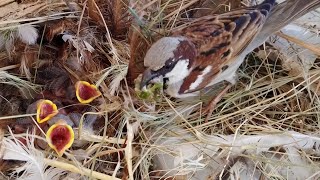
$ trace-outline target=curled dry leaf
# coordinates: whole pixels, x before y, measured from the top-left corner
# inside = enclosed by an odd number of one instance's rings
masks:
[[[93,20],[93,22],[97,23],[99,26],[104,27],[103,19],[102,18],[100,14],[98,8],[97,10],[98,5],[96,4],[95,0],[88,0],[87,4],[88,8],[86,9],[88,9],[88,13],[89,17]]]
[[[129,85],[133,85],[134,84],[134,80],[144,71],[144,67],[143,58],[146,52],[142,50],[148,49],[150,46],[145,40],[142,36],[139,31],[134,28],[132,28],[130,35],[130,58],[127,76],[127,78]]]
[[[80,39],[75,36],[70,34],[63,34],[62,38],[65,42],[70,41],[75,48],[81,50],[86,50],[90,52],[93,52],[95,50],[89,43],[84,40],[78,40]]]
[[[62,37],[63,41],[68,42],[70,42],[73,46],[75,48],[80,52],[80,63],[82,63],[91,60],[91,54],[95,49],[86,41],[80,38],[70,34],[66,34],[65,32]]]
[[[107,1],[97,0],[90,0],[88,1],[87,2],[87,10],[89,17],[93,20],[92,22],[98,25],[101,30],[102,28],[104,32],[105,31],[106,25],[109,30],[112,37],[118,39],[122,39],[120,40],[126,39],[126,35],[129,28],[131,24],[130,23],[131,19],[128,12],[128,6],[127,1],[111,0]]]
[[[55,36],[59,35],[57,34],[61,34],[66,30],[74,30],[75,23],[74,25],[71,21],[64,19],[63,20],[55,21],[49,24],[47,24],[45,31],[45,39],[49,42],[51,42]]]

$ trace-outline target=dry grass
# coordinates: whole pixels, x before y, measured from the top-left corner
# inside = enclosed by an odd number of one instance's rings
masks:
[[[127,1],[108,0],[66,1],[58,0],[38,2],[31,0],[22,0],[20,4],[9,0],[0,5],[0,12],[5,12],[0,23],[0,33],[6,34],[0,54],[0,124],[2,128],[2,141],[17,142],[33,137],[32,145],[27,146],[28,152],[23,152],[32,157],[36,154],[40,154],[42,158],[38,164],[30,160],[31,165],[38,166],[42,161],[45,166],[39,173],[52,178],[49,174],[58,171],[62,174],[58,179],[80,179],[88,177],[98,179],[164,179],[168,178],[185,179],[192,177],[195,179],[242,178],[240,177],[289,179],[304,171],[311,180],[319,177],[319,123],[319,77],[320,70],[316,62],[310,70],[302,71],[293,77],[283,64],[284,60],[278,50],[268,44],[250,55],[239,71],[239,81],[218,105],[210,120],[205,124],[202,109],[212,95],[219,91],[220,87],[215,87],[212,92],[198,98],[182,101],[164,96],[157,101],[144,101],[138,98],[134,92],[134,80],[143,70],[143,56],[154,41],[182,25],[192,16],[199,17],[205,14],[225,11],[242,5],[240,1],[234,0],[207,1],[203,0],[153,0]],[[37,100],[44,98],[55,100],[63,114],[80,113],[79,127],[75,127],[76,137],[75,145],[62,157],[58,157],[46,144],[44,135],[32,121],[32,114],[27,113],[28,106]],[[81,105],[74,99],[72,88],[77,80],[86,80],[97,85],[104,96],[89,105]],[[18,38],[10,39],[18,27],[26,23],[37,27],[40,39],[36,45],[27,45]],[[27,173],[15,173],[23,161],[10,161],[4,158],[0,167],[4,177],[33,177]],[[65,32],[75,35],[74,43],[62,43],[58,35]],[[319,49],[312,45],[298,41],[300,45],[317,53]],[[96,121],[91,131],[82,126],[92,118]],[[2,143],[2,155],[8,150],[8,144]],[[95,49],[92,53],[86,47],[87,42]],[[23,145],[16,143],[13,147]],[[302,173],[300,177],[308,178]],[[43,126],[44,131],[49,127]],[[266,144],[259,144],[260,140]]]

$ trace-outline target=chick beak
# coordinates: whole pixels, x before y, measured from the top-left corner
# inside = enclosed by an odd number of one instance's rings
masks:
[[[146,69],[143,74],[142,77],[142,79],[140,85],[140,89],[142,89],[148,85],[151,80],[159,76],[159,73],[153,71],[149,69]]]
[[[40,100],[37,104],[37,113],[36,118],[38,123],[42,123],[47,121],[49,120],[57,114],[58,114],[57,106],[52,101],[48,100]]]
[[[56,151],[56,153],[60,156],[62,156],[66,149],[70,148],[72,145],[74,141],[74,132],[72,128],[72,127],[62,120],[59,120],[57,123],[52,125],[48,130],[46,134],[46,139],[48,143],[49,146]]]
[[[101,93],[96,86],[85,81],[78,81],[75,86],[76,92],[76,96],[80,103],[85,104],[92,102],[95,99],[100,96],[101,96]]]

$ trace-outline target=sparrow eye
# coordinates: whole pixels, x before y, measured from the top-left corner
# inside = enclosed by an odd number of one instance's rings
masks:
[[[166,69],[170,69],[173,63],[171,62],[166,62],[164,68]]]

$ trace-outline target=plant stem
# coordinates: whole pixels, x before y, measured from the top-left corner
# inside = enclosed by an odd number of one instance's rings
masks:
[[[8,116],[0,117],[0,120],[11,119],[19,118],[24,117],[28,117],[36,115],[37,114],[21,114],[23,115],[18,115]]]
[[[76,173],[90,177],[98,179],[109,180],[120,180],[119,178],[115,178],[111,176],[95,171],[91,171],[90,169],[84,168],[80,168],[68,163],[62,162],[55,160],[45,158],[44,161],[47,164],[54,167],[59,168]]]

